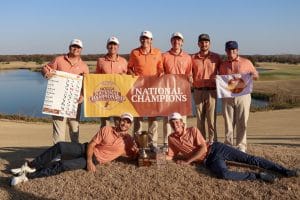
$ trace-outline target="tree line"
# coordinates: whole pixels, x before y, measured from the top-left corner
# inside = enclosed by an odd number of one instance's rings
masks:
[[[296,64],[300,63],[300,55],[288,54],[283,54],[281,55],[242,55],[244,56],[251,60],[254,64],[254,66],[256,62],[272,62],[281,63]],[[41,64],[45,62],[48,62],[52,60],[57,56],[61,54],[50,54],[52,55],[44,54],[33,54],[31,55],[0,55],[0,62],[5,62],[7,63],[15,61],[30,62],[36,62],[37,64]],[[104,56],[104,54],[89,54],[85,55],[82,55],[82,59],[85,61],[95,61],[100,57]],[[124,54],[120,56],[124,56],[127,60],[129,58],[129,54]],[[225,55],[222,55],[222,58],[225,59]]]

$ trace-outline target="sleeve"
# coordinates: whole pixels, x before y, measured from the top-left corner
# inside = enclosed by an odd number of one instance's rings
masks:
[[[129,57],[128,66],[128,70],[132,70],[130,71],[134,72],[134,53],[132,50]]]
[[[101,64],[100,63],[100,59],[98,59],[97,62],[96,66],[96,70],[95,73],[97,74],[101,74],[102,72]]]
[[[193,131],[194,139],[194,145],[197,146],[205,145],[206,143],[206,142],[198,128],[196,128],[194,127],[192,131]]]
[[[102,128],[96,133],[92,139],[92,141],[96,143],[96,144],[100,144],[103,140],[104,137],[105,127]]]
[[[251,74],[252,74],[254,78],[258,78],[259,76],[259,75],[256,69],[250,60],[246,60],[248,61],[249,70]]]
[[[124,57],[123,71],[125,74],[128,72],[128,63],[126,59]]]
[[[192,76],[192,59],[190,55],[188,55],[188,60],[186,72],[185,74],[189,77]]]
[[[157,68],[157,74],[160,74],[164,72],[163,64],[163,60],[162,55],[160,51],[158,51],[158,55]]]
[[[170,157],[172,157],[172,158],[176,156],[179,152],[175,146],[169,136],[168,141],[168,151],[167,155]]]

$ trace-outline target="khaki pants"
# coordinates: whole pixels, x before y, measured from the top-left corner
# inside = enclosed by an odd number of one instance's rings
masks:
[[[217,103],[216,96],[216,90],[201,90],[195,89],[194,92],[194,99],[196,108],[197,122],[197,127],[200,131],[205,139],[206,139],[206,130],[205,123],[207,120],[208,139],[210,142],[215,141],[217,141],[216,122],[216,101]]]
[[[64,117],[52,116],[53,122],[52,120],[53,128],[53,140],[54,144],[58,143],[59,142],[65,141],[65,136],[66,126],[68,122],[69,130],[69,135],[72,143],[73,142],[79,142],[79,121],[80,119],[81,103],[78,107],[77,114],[76,118],[68,118]]]
[[[150,143],[154,146],[157,147],[158,141],[158,122],[156,117],[148,117],[148,131],[150,139]],[[143,131],[142,130],[143,118],[144,117],[135,117],[134,120],[134,133]]]
[[[248,94],[246,95],[245,95],[233,98],[223,98],[222,101],[223,106],[222,104],[223,115],[225,123],[225,139],[224,143],[226,144],[233,145],[233,139],[234,131],[236,128],[236,146],[240,149],[245,151],[247,147],[246,134],[247,123],[249,115],[250,109],[251,100],[251,96],[252,95]]]
[[[172,133],[172,129],[168,120],[168,117],[164,117],[163,122],[163,140],[164,144],[168,144],[168,136]],[[183,121],[185,125],[186,128],[187,117],[186,116],[182,116]]]

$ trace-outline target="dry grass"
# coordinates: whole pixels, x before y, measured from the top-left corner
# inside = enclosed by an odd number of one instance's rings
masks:
[[[6,168],[15,167],[21,164],[20,158],[30,158],[36,155],[42,151],[41,149],[27,148],[2,148],[0,163],[1,168],[0,177],[0,195],[2,200],[11,199],[99,199],[291,199],[299,199],[300,193],[300,178],[285,178],[278,175],[281,178],[273,184],[270,184],[259,181],[228,181],[218,179],[202,166],[182,166],[172,163],[168,163],[167,165],[138,168],[135,162],[124,159],[120,159],[110,164],[98,166],[95,174],[86,172],[85,170],[79,170],[67,172],[51,177],[35,179],[23,184],[13,187],[8,186],[10,174]],[[291,168],[300,167],[300,148],[296,146],[256,145],[250,145],[249,150],[250,153],[270,159],[283,165]],[[230,165],[230,169],[240,171],[257,171],[257,169],[251,169],[247,167],[237,166]]]

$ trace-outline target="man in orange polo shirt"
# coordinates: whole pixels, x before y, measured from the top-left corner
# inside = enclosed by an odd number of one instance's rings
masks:
[[[60,142],[51,147],[32,161],[24,164],[21,168],[11,169],[11,172],[19,175],[12,178],[11,185],[13,186],[26,181],[30,179],[55,175],[65,171],[80,169],[86,169],[95,173],[97,164],[103,164],[111,161],[122,155],[125,155],[133,158],[137,156],[138,149],[132,137],[127,133],[132,124],[133,120],[133,116],[129,113],[125,113],[120,116],[120,122],[117,127],[107,126],[104,127],[99,130],[89,143],[79,144],[81,143],[64,142]],[[53,163],[52,160],[59,155],[61,155],[61,160]]]
[[[89,73],[89,69],[87,65],[81,60],[81,53],[83,46],[82,41],[78,39],[71,40],[69,47],[69,52],[65,55],[56,57],[53,61],[46,65],[42,69],[42,73],[44,77],[48,79],[52,77],[55,70],[62,71],[78,75],[83,75]],[[77,115],[75,119],[69,118],[64,117],[52,116],[53,122],[53,142],[56,143],[61,141],[65,141],[65,133],[67,121],[69,126],[69,131],[70,137],[72,142],[79,142],[79,122],[80,118],[81,104],[83,101],[83,95],[81,95],[78,101],[78,106]]]
[[[176,32],[171,35],[171,45],[172,45],[171,49],[163,54],[163,61],[164,73],[167,74],[181,74],[186,75],[188,80],[192,83],[192,60],[190,55],[182,50],[184,39],[183,35],[179,32]],[[163,128],[163,136],[164,146],[167,147],[168,141],[168,137],[171,133],[171,129],[170,125],[168,121],[168,117],[164,117]],[[184,123],[186,123],[186,116],[183,117]]]
[[[119,47],[119,41],[117,37],[111,36],[113,37],[108,38],[106,47],[108,52],[107,53],[104,57],[99,58],[97,61],[96,70],[95,74],[127,74],[127,63],[126,59],[118,55]],[[103,117],[99,120],[101,120],[101,127],[103,127],[109,125],[110,119],[107,117]],[[115,124],[118,122],[118,118],[114,117],[113,119]]]
[[[198,44],[200,51],[192,56],[193,66],[193,80],[194,96],[194,100],[196,107],[197,122],[197,126],[200,131],[206,140],[206,131],[205,122],[207,121],[208,138],[208,142],[217,141],[216,120],[216,105],[217,101],[216,94],[216,86],[215,79],[218,72],[218,69],[221,63],[221,59],[219,55],[215,53],[210,51],[210,38],[208,34],[201,34],[198,38]]]
[[[246,133],[247,123],[249,115],[250,110],[251,98],[251,94],[230,98],[222,98],[222,105],[223,115],[225,123],[225,143],[233,146],[233,137],[234,131],[236,128],[236,145],[239,150],[245,152],[247,148]],[[245,74],[250,73],[256,81],[258,77],[258,73],[253,65],[250,60],[249,60],[238,55],[238,43],[235,41],[228,41],[225,45],[225,49],[227,56],[227,60],[222,63],[220,67],[220,75],[239,74]]]
[[[182,117],[179,113],[172,113],[169,117],[171,126],[174,131],[169,137],[169,147],[166,159],[170,160],[174,159],[179,164],[203,163],[209,170],[219,178],[230,180],[251,180],[260,179],[267,182],[274,182],[276,178],[275,175],[263,172],[258,173],[248,172],[241,172],[229,171],[225,161],[232,161],[242,163],[259,167],[263,169],[270,170],[281,174],[287,177],[299,176],[299,169],[291,170],[265,159],[247,154],[236,149],[228,145],[219,142],[207,143],[198,129],[194,127],[186,128],[183,122]]]
[[[152,46],[153,34],[149,31],[143,31],[140,35],[140,42],[141,46],[131,51],[130,58],[129,56],[128,70],[129,74],[140,76],[159,76],[163,73],[162,58],[160,50]],[[158,133],[158,123],[156,117],[148,117],[148,131],[151,138],[151,143],[153,147],[157,147]],[[136,117],[134,124],[134,132],[142,132],[142,123],[143,117]]]

